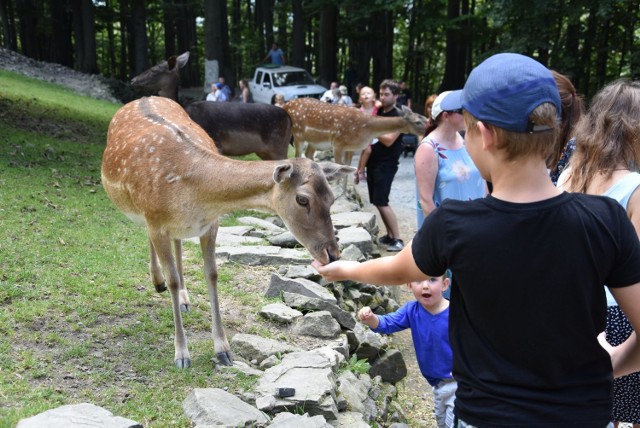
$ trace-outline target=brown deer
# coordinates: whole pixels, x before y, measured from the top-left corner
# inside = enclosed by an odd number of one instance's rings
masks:
[[[102,160],[102,184],[109,197],[127,217],[146,227],[150,244],[150,273],[157,292],[165,290],[163,269],[171,296],[175,330],[175,365],[181,368],[190,367],[190,357],[181,312],[189,308],[189,297],[183,281],[181,254],[181,239],[199,236],[204,262],[204,268],[210,299],[214,348],[220,364],[231,365],[230,348],[222,324],[218,301],[215,244],[220,215],[237,209],[250,208],[270,210],[278,214],[289,229],[317,260],[325,264],[340,257],[329,211],[335,198],[326,180],[343,177],[354,169],[332,163],[317,164],[307,159],[294,159],[254,162],[229,159],[219,154],[212,139],[191,120],[182,107],[174,101],[160,97],[148,97],[128,103],[117,111],[109,125],[106,148]],[[175,251],[175,259],[170,246],[173,242]]]
[[[288,101],[283,108],[292,116],[294,143],[296,149],[295,156],[301,157],[303,144],[307,143],[305,157],[311,157],[315,149],[324,150],[333,149],[335,162],[342,164],[346,163],[346,152],[361,151],[376,137],[392,132],[398,132],[414,134],[421,138],[426,130],[427,119],[423,116],[412,112],[408,109],[402,109],[399,117],[381,117],[364,114],[355,108],[325,103],[311,98],[299,98]]]
[[[177,56],[171,56],[166,60],[150,68],[134,77],[131,81],[133,87],[157,93],[159,96],[166,97],[178,102],[178,91],[180,84],[179,69],[184,67],[187,63],[190,55],[189,51]]]
[[[190,118],[204,129],[214,141],[220,153],[226,156],[239,156],[254,153],[263,160],[279,160],[287,158],[289,147],[293,142],[291,118],[282,108],[266,104],[259,104],[235,102],[221,102],[199,101],[187,105],[185,109]]]

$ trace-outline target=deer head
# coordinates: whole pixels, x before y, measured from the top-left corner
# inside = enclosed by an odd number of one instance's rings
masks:
[[[162,62],[154,66],[134,77],[131,81],[132,87],[140,89],[155,92],[160,96],[172,99],[178,102],[178,90],[180,82],[179,69],[184,67],[188,62],[190,53],[187,51],[177,57],[173,56]]]

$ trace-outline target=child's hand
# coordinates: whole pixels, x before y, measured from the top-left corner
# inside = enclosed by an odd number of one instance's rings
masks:
[[[358,317],[361,322],[368,326],[372,329],[376,329],[379,325],[379,321],[377,315],[372,311],[370,307],[363,307],[358,313]]]
[[[370,307],[363,307],[358,313],[358,317],[360,321],[366,324],[371,320],[371,318],[375,316]]]

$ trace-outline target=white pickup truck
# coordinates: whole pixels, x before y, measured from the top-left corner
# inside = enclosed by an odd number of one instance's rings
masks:
[[[317,84],[308,72],[304,69],[285,65],[281,66],[269,64],[265,64],[256,68],[253,78],[249,83],[250,89],[255,102],[271,104],[274,95],[277,93],[283,94],[286,102],[294,98],[309,97],[319,99],[323,95],[327,88]]]

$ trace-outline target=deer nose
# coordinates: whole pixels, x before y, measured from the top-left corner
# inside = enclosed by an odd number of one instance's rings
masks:
[[[339,259],[339,256],[337,256],[328,251],[327,253],[329,258],[329,263],[336,261]]]

